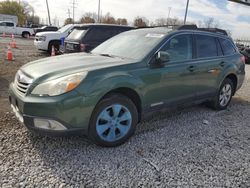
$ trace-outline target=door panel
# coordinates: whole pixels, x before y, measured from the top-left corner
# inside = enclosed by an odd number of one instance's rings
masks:
[[[191,100],[195,97],[196,89],[196,77],[195,79],[196,71],[196,66],[192,59],[193,55],[192,35],[188,34],[180,34],[173,37],[159,50],[168,52],[170,61],[163,64],[157,68],[148,68],[142,75],[142,79],[146,84],[147,86],[144,98],[148,107],[153,107],[163,105],[168,105],[182,103]],[[157,64],[156,60],[152,60],[152,64]]]
[[[215,37],[211,36],[201,35],[195,35],[196,47],[196,53],[197,58],[196,62],[197,68],[197,74],[196,76],[198,81],[197,84],[197,97],[201,98],[203,97],[207,97],[214,96],[218,88],[218,80],[219,76],[223,70],[225,64],[222,52],[220,45]]]

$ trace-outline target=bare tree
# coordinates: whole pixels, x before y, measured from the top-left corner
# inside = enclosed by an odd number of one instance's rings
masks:
[[[134,26],[139,27],[145,27],[149,25],[149,20],[144,17],[136,17],[134,20]]]
[[[64,21],[64,25],[71,24],[73,24],[73,19],[72,18],[68,18]]]
[[[112,24],[116,24],[116,21],[114,17],[108,12],[105,16],[101,18],[101,23]]]
[[[203,21],[199,21],[199,27],[212,28],[216,28],[220,27],[219,21],[218,23],[214,18],[210,17],[211,18],[204,19]]]
[[[88,12],[84,14],[80,20],[80,23],[96,23],[97,21],[97,14],[95,13]]]
[[[117,24],[120,25],[128,25],[127,19],[125,18],[118,18],[116,21]]]

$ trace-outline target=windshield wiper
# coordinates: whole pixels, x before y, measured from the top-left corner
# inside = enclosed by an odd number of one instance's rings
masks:
[[[102,56],[114,58],[115,57],[109,54],[99,54]]]

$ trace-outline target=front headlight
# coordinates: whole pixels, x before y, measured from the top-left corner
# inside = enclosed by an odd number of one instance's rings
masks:
[[[42,96],[54,96],[62,94],[70,91],[76,88],[80,83],[87,75],[87,72],[83,72],[75,74],[74,74],[63,77],[57,79],[42,83],[36,86],[31,93],[32,94]]]
[[[39,36],[38,41],[46,41],[46,36]]]

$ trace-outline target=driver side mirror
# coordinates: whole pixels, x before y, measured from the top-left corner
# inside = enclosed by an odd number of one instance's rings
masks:
[[[163,64],[161,63],[165,63],[169,61],[170,61],[170,56],[168,52],[163,51],[159,51],[156,55],[156,60],[157,62]]]

